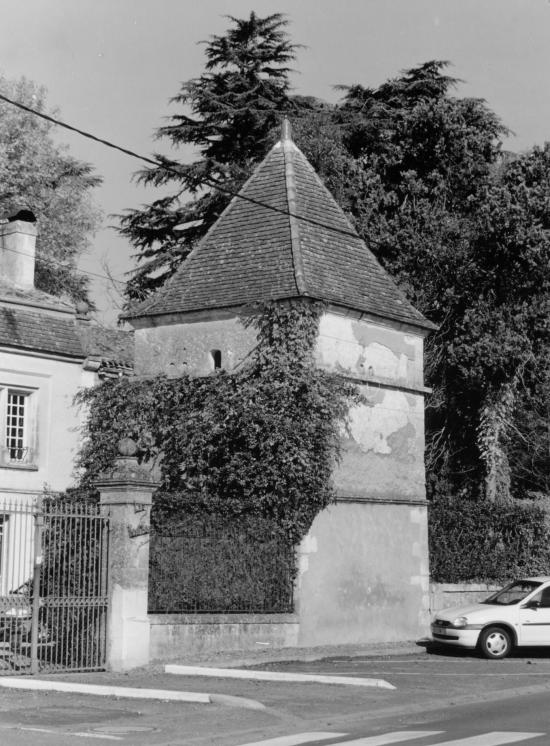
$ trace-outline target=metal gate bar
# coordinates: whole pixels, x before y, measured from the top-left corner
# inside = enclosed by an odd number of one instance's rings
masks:
[[[50,495],[9,502],[0,500],[0,667],[2,674],[98,670],[105,668],[106,648],[106,619],[108,604],[107,552],[108,548],[108,519],[101,515],[97,504],[75,502]]]

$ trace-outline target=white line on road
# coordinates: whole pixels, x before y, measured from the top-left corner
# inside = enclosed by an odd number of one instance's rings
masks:
[[[344,677],[328,675],[279,672],[222,668],[217,668],[169,664],[165,666],[165,673],[180,675],[256,680],[306,683],[341,684],[351,686],[360,686],[390,689],[396,689],[393,685],[381,679]]]
[[[154,699],[170,701],[180,701],[207,704],[211,704],[210,695],[205,693],[137,688],[118,686],[85,684],[77,682],[68,682],[33,679],[21,679],[14,677],[0,677],[0,687],[46,691],[55,691],[103,696],[145,699]]]
[[[307,732],[258,741],[241,745],[244,746],[298,746],[309,743],[314,741],[318,741],[337,738],[346,736],[348,734],[342,733],[314,732]]]
[[[548,678],[550,674],[549,672],[540,672],[482,673],[473,671],[471,672],[445,672],[441,673],[430,671],[428,676],[450,676],[454,677],[458,676],[493,677],[525,677],[544,676]],[[345,671],[339,672],[335,670],[334,675],[343,677],[347,676],[352,677],[357,675],[370,674],[380,676],[395,676],[399,675],[408,676],[419,676],[426,675],[426,672],[420,671],[415,672],[395,671],[352,671],[354,672]],[[307,671],[303,673],[310,675]]]
[[[109,740],[123,740],[123,737],[108,735],[103,735],[80,732],[65,732],[57,730],[46,729],[42,728],[25,726],[19,726],[17,730],[34,732],[54,735],[58,737],[61,736],[72,737],[74,736],[90,738],[97,738]]]
[[[442,734],[445,731],[399,731],[373,736],[360,738],[350,741],[341,742],[333,746],[385,746],[388,744],[394,744],[421,738],[433,736]]]
[[[82,732],[72,732],[67,735],[89,738],[101,739],[118,740],[124,740],[123,737],[105,734],[97,734]]]
[[[529,733],[521,732],[490,732],[474,736],[442,742],[433,746],[500,746],[504,744],[508,744],[526,740],[545,735],[544,733],[537,733],[533,732]],[[344,744],[339,745],[344,746]]]
[[[500,746],[518,742],[544,735],[543,733],[498,732],[491,732],[483,734],[449,741],[439,742],[432,746]],[[385,746],[389,744],[396,744],[420,738],[438,735],[446,731],[401,731],[360,738],[335,744],[334,746]]]

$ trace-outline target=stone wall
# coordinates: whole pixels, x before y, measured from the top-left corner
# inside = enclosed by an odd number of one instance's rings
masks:
[[[243,360],[254,346],[257,332],[253,329],[246,329],[239,321],[234,312],[219,311],[210,313],[187,314],[182,317],[163,317],[157,320],[148,318],[137,320],[135,332],[135,371],[137,375],[152,375],[163,374],[177,376],[186,373],[192,375],[207,375],[215,370],[213,351],[217,350],[221,355],[221,368],[231,371]]]
[[[427,634],[429,599],[427,516],[423,454],[424,444],[423,332],[400,324],[331,307],[322,317],[315,354],[318,366],[355,380],[364,393],[365,402],[351,411],[349,427],[343,433],[343,457],[333,473],[338,501],[318,515],[300,549],[295,615],[151,615],[151,657],[157,659],[225,649],[252,649],[262,645],[280,647],[410,640]],[[222,367],[231,370],[244,360],[255,343],[256,331],[244,328],[234,312],[214,312],[194,315],[141,319],[136,322],[136,372],[140,375],[162,373],[204,375],[214,370],[213,350],[220,350]]]
[[[301,546],[299,574],[296,593],[297,611],[300,621],[299,645],[305,646],[409,640],[426,633],[429,586],[426,507],[403,504],[340,502],[318,515]]]
[[[455,607],[478,603],[482,601],[502,586],[489,583],[466,583],[454,584],[430,583],[429,600],[430,615],[446,608]]]
[[[295,647],[298,641],[298,617],[292,614],[273,614],[269,615],[255,614],[158,614],[149,616],[150,628],[150,659],[163,661],[190,656],[235,650],[264,650],[272,648]]]

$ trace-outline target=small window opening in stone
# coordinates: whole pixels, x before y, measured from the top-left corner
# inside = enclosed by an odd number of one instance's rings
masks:
[[[214,369],[221,369],[222,365],[222,355],[221,350],[212,350],[211,353],[213,365]]]

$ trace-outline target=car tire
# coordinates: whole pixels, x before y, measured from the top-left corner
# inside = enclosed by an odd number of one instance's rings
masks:
[[[481,652],[486,658],[493,659],[503,659],[511,653],[513,646],[511,634],[505,628],[497,626],[491,626],[482,631],[479,641],[479,648]]]

